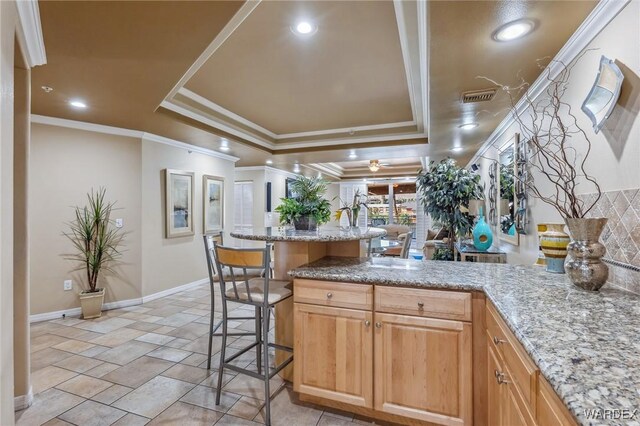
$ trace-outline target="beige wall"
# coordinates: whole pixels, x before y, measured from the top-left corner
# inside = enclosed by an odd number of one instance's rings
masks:
[[[587,53],[578,63],[572,73],[569,87],[564,99],[570,103],[580,125],[587,133],[592,143],[592,151],[587,163],[587,171],[594,175],[604,191],[636,188],[640,187],[640,49],[638,45],[640,38],[640,2],[632,1],[623,10],[590,44],[589,48],[599,49]],[[601,54],[615,60],[621,68],[625,77],[621,96],[613,113],[600,133],[594,134],[590,121],[580,109],[595,79]],[[553,222],[562,222],[560,215],[551,207],[538,200],[530,199],[530,216],[529,235],[520,236],[520,246],[502,243],[502,248],[508,251],[508,262],[520,264],[532,264],[537,257],[538,245],[535,227],[536,223]],[[520,130],[514,123],[484,156],[497,159],[497,147],[501,146]],[[488,182],[489,160],[483,158],[480,162],[484,182]],[[584,145],[579,137],[574,137],[575,148],[580,152],[584,152]],[[546,188],[550,187],[543,178],[534,174],[537,183]],[[582,193],[593,193],[592,187],[583,187]]]
[[[74,308],[79,306],[77,293],[87,284],[84,271],[73,271],[77,263],[64,258],[65,254],[73,253],[73,245],[62,233],[68,229],[67,223],[74,218],[74,206],[85,206],[86,194],[93,189],[105,187],[108,200],[117,201],[113,219],[123,218],[126,234],[123,255],[116,270],[118,276],[104,275],[99,285],[107,287],[105,302],[141,298],[141,145],[138,139],[33,123],[30,170],[31,244],[31,314],[36,314]],[[73,291],[63,291],[64,279],[73,279]]]
[[[233,224],[233,200],[234,162],[181,149],[151,141],[142,140],[142,258],[143,296],[148,295],[206,278],[207,272],[202,237],[203,233],[202,176],[206,174],[223,177],[225,181],[224,207],[224,227],[227,235]],[[164,175],[162,171],[167,168],[195,172],[194,224],[195,236],[169,239],[164,238],[165,233],[164,212]]]

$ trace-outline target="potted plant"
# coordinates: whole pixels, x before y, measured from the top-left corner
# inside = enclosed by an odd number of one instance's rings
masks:
[[[324,224],[330,220],[331,216],[331,209],[329,201],[323,198],[327,188],[327,182],[319,178],[310,178],[303,176],[299,176],[288,184],[294,197],[290,198],[281,198],[281,204],[274,210],[280,214],[280,224],[293,224],[296,230],[306,230],[315,231],[318,225]]]
[[[101,188],[96,192],[92,191],[87,194],[87,206],[75,208],[75,219],[69,223],[69,231],[63,234],[75,245],[76,253],[69,255],[67,259],[79,262],[78,270],[85,270],[87,279],[87,288],[81,291],[79,295],[83,318],[87,319],[100,317],[106,288],[98,288],[99,279],[101,271],[111,271],[114,262],[121,254],[119,249],[125,234],[113,225],[110,217],[116,202],[105,202],[106,189]]]
[[[515,102],[529,86],[524,80],[515,88],[502,86],[511,98],[511,113],[521,129],[524,140],[528,140],[529,158],[528,166],[536,172],[535,180],[532,176],[521,182],[532,196],[553,207],[563,218],[571,235],[571,241],[568,245],[564,268],[575,285],[583,289],[597,290],[604,285],[608,277],[608,266],[601,260],[607,249],[598,241],[608,219],[600,217],[588,217],[602,196],[602,191],[595,178],[586,171],[586,165],[592,145],[587,131],[581,128],[570,104],[562,99],[568,88],[573,67],[577,64],[578,60],[568,65],[558,63],[558,75],[551,75],[552,66],[548,66],[542,73],[549,83],[544,93],[534,99],[526,91],[523,96],[525,107],[521,110],[515,109]],[[564,249],[557,244],[552,248],[557,252]],[[536,180],[546,181],[544,185],[539,185]],[[579,196],[586,193],[591,195],[587,197]],[[561,228],[555,231],[561,233]]]
[[[464,236],[469,234],[473,226],[473,221],[468,212],[469,200],[474,199],[481,199],[483,195],[482,185],[480,183],[480,176],[476,173],[458,166],[453,159],[447,158],[437,163],[431,161],[428,167],[419,171],[416,181],[417,189],[420,193],[420,200],[426,214],[449,230],[449,237],[447,247],[437,251],[437,259],[453,260],[453,247],[455,240],[455,235]],[[467,212],[460,211],[463,206]]]
[[[342,207],[336,211],[335,216],[336,221],[340,221],[342,214],[346,212],[349,222],[349,226],[354,227],[358,227],[358,222],[359,214],[362,208],[368,208],[367,203],[367,197],[363,194],[361,192],[359,188],[357,188],[354,193],[353,199],[350,205],[342,200],[341,199]]]

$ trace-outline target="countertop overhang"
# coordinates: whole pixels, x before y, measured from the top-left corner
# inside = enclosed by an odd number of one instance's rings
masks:
[[[386,258],[350,258],[328,257],[290,271],[289,275],[296,278],[372,284],[376,285],[471,291],[482,291],[493,304],[548,381],[581,424],[622,424],[630,419],[596,419],[587,417],[588,410],[637,410],[635,421],[640,423],[640,296],[606,286],[598,292],[589,292],[575,287],[565,275],[547,273],[543,268],[512,265],[463,262],[421,261]]]
[[[230,235],[235,238],[247,240],[289,242],[329,242],[352,241],[363,240],[385,236],[388,233],[383,228],[351,228],[320,226],[316,231],[306,231],[296,230],[290,227],[281,226],[279,227],[255,228],[244,230],[231,231]]]

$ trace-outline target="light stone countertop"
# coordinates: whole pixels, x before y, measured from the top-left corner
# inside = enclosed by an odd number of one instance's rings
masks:
[[[612,424],[640,425],[640,296],[606,286],[598,292],[588,292],[573,286],[566,276],[548,273],[542,268],[512,265],[460,262],[402,260],[390,258],[334,258],[323,259],[288,272],[292,277],[301,278],[394,286],[475,291],[483,291],[493,303],[502,317],[549,382],[579,422],[585,425]],[[626,409],[638,411],[633,420],[596,420],[586,418],[585,409]]]
[[[257,228],[233,231],[229,234],[235,238],[248,240],[269,241],[313,242],[327,242],[354,241],[368,239],[385,236],[387,232],[383,229],[379,228],[347,228],[324,226],[319,226],[317,231],[302,231],[296,230],[290,227],[281,226],[277,227]]]

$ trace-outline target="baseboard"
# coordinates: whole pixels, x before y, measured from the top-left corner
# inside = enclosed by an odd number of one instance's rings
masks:
[[[24,395],[14,397],[14,411],[17,411],[25,409],[32,405],[34,397],[33,393],[33,389],[34,388],[30,387],[28,393]]]
[[[103,310],[109,310],[138,305],[183,291],[188,290],[209,282],[209,278],[204,278],[196,281],[175,287],[139,298],[104,303]],[[63,318],[62,317],[63,315],[67,317],[79,317],[81,314],[81,308],[78,307],[69,309],[38,314],[30,315],[29,320],[32,323]]]
[[[199,280],[176,287],[171,288],[166,290],[148,295],[142,297],[142,303],[145,303],[183,291],[188,290],[209,282],[209,278],[205,278]]]

